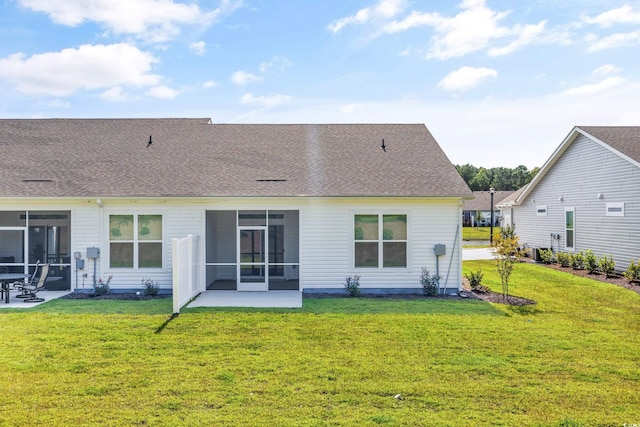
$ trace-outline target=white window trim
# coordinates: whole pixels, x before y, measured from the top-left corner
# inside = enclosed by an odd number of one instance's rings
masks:
[[[396,211],[351,211],[351,267],[358,272],[367,270],[380,271],[378,270],[393,271],[405,271],[410,270],[410,244],[411,216],[408,212]],[[355,250],[356,242],[374,242],[367,240],[355,240],[354,232],[355,218],[358,215],[378,215],[378,225],[379,239],[377,240],[378,246],[378,267],[355,267]],[[404,240],[383,240],[383,229],[384,228],[383,217],[386,215],[405,215],[407,222],[407,238]],[[406,263],[405,267],[384,267],[384,255],[383,244],[386,242],[405,242],[406,246]]]
[[[164,213],[156,211],[142,212],[110,211],[106,213],[106,219],[105,223],[106,229],[106,250],[100,252],[105,256],[107,272],[138,271],[166,271],[167,261],[166,263],[167,251],[167,245],[165,244],[166,236],[166,230],[165,217]],[[133,267],[111,267],[110,254],[111,243],[109,225],[111,215],[128,215],[134,217],[134,240],[119,241],[124,243],[133,242]],[[154,243],[152,242],[161,243],[162,247],[162,267],[139,267],[139,258],[138,243],[140,243],[137,235],[139,215],[156,215],[161,217],[162,225],[162,240],[151,240],[145,242]]]
[[[606,216],[615,217],[624,217],[625,215],[625,203],[623,202],[610,202],[606,203]]]
[[[547,209],[547,205],[538,205],[536,208],[536,212],[537,216],[542,216],[546,217],[547,215],[548,210]]]
[[[565,231],[565,249],[568,250],[575,251],[576,241],[576,222],[575,207],[566,207],[565,210],[565,215],[563,219],[565,223],[564,225]],[[567,212],[572,212],[573,214],[573,228],[571,229],[567,229],[566,224],[566,216]],[[572,230],[573,232],[573,237],[572,246],[567,245],[567,230]]]

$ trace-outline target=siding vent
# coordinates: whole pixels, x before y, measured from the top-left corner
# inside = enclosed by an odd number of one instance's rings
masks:
[[[606,216],[625,216],[624,211],[624,202],[614,202],[612,203],[607,203],[606,206]]]

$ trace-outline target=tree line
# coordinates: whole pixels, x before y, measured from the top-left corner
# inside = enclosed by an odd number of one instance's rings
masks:
[[[536,167],[529,171],[526,166],[520,165],[515,168],[497,167],[488,169],[481,167],[476,167],[469,164],[463,165],[455,165],[457,171],[465,181],[472,191],[488,191],[491,187],[498,191],[505,191],[516,190],[529,183],[538,172],[540,168]]]

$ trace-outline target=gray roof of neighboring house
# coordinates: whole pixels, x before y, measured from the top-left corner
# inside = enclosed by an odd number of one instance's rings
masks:
[[[481,210],[490,211],[491,201],[491,195],[489,191],[474,191],[473,193],[474,199],[470,200],[465,200],[463,210],[470,211],[474,211]],[[514,192],[512,191],[495,191],[494,196],[494,206],[498,204],[502,200],[506,198]]]
[[[519,196],[524,190],[526,187],[526,185],[512,192],[502,199],[497,202],[495,206],[502,207],[507,207],[513,203]]]
[[[420,124],[212,124],[208,118],[195,119],[0,119],[0,197],[203,197],[226,196],[384,196],[469,197],[471,192],[426,127]],[[384,137],[386,152],[380,148]],[[153,143],[146,147],[151,134]]]

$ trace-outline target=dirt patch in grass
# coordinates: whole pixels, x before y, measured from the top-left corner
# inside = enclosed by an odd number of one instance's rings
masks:
[[[154,299],[169,298],[171,295],[145,295],[141,292],[139,295],[134,292],[127,292],[109,293],[102,295],[97,295],[93,293],[77,292],[73,292],[60,298],[63,299],[88,300],[149,300]]]

